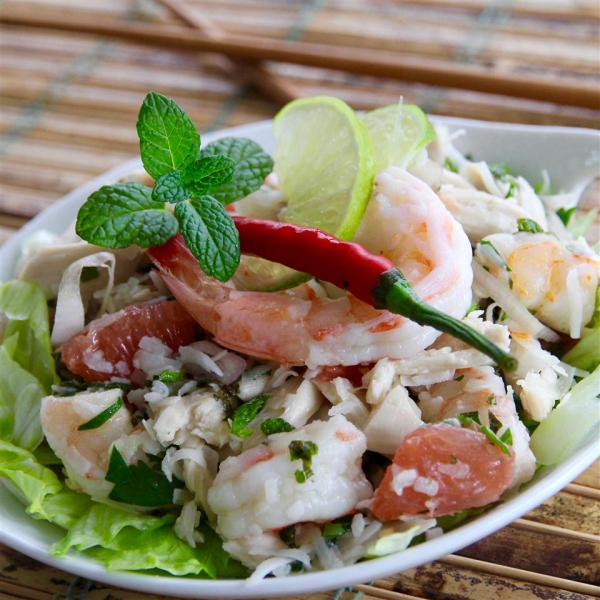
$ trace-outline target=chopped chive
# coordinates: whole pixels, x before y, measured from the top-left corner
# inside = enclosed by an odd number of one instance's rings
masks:
[[[107,408],[85,423],[78,427],[78,431],[83,431],[92,430],[98,428],[108,421],[123,405],[123,402],[121,398],[118,398],[116,402]]]

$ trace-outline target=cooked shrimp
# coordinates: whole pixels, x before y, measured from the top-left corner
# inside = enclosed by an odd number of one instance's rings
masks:
[[[132,463],[140,446],[148,446],[149,453],[159,453],[159,446],[151,440],[145,431],[134,429],[131,422],[131,414],[124,405],[99,427],[87,430],[77,430],[80,426],[89,421],[103,411],[116,403],[122,396],[122,391],[117,389],[95,392],[88,392],[66,397],[48,396],[42,400],[41,411],[42,428],[48,443],[64,465],[71,488],[88,494],[98,501],[105,501],[114,485],[105,480],[112,446],[118,442],[120,452],[127,463]]]
[[[489,236],[476,247],[475,259],[503,284],[542,323],[558,331],[569,334],[573,338],[579,338],[583,327],[588,323],[593,314],[600,271],[600,258],[589,247],[583,239],[572,242],[561,240],[551,234],[519,232],[514,234],[497,234]]]
[[[236,540],[244,546],[243,540],[296,523],[326,521],[351,513],[360,501],[371,498],[372,489],[361,468],[361,459],[367,447],[364,434],[339,414],[328,421],[315,421],[299,429],[286,433],[272,434],[265,443],[223,461],[208,495],[209,506],[217,514],[218,532],[227,540]],[[295,441],[312,443],[316,452],[312,456],[304,483],[297,473],[307,471],[301,460],[292,458],[290,444]]]
[[[429,346],[440,334],[435,329],[419,325],[400,316],[375,309],[347,294],[335,299],[321,297],[306,286],[282,293],[262,293],[235,290],[231,284],[223,284],[206,276],[182,244],[172,244],[175,256],[150,249],[150,255],[160,269],[163,279],[174,295],[204,328],[213,334],[217,343],[252,356],[292,365],[307,365],[312,368],[329,365],[351,365],[375,361],[383,357],[406,358]],[[374,193],[355,239],[373,252],[386,256],[399,267],[421,297],[436,308],[461,319],[470,305],[472,276],[470,244],[464,232],[431,189],[424,183],[401,168],[391,167],[378,176],[374,185]]]

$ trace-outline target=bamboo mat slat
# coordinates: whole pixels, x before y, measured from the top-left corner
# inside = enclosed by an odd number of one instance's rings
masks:
[[[139,153],[135,124],[142,99],[149,90],[161,92],[183,105],[202,132],[272,118],[284,100],[262,80],[252,84],[257,71],[218,54],[153,46],[89,33],[3,24],[0,38],[0,245],[35,215],[75,187]],[[137,0],[6,0],[0,4],[0,17],[21,10],[28,14],[110,22],[120,26],[147,26],[192,33],[202,31],[213,39],[245,39],[268,43],[313,44],[336,51],[381,52],[401,60],[436,61],[445,67],[470,67],[505,77],[529,77],[571,88],[600,86],[599,20],[600,10],[597,0],[426,0],[170,0]],[[528,600],[532,598],[571,600],[599,597],[600,467],[597,463],[572,484],[517,522],[449,557],[370,584],[305,596],[291,596],[285,600],[353,600],[431,598],[438,600]],[[259,67],[282,88],[299,97],[321,94],[337,95],[358,110],[397,102],[400,96],[430,113],[497,121],[599,128],[600,105],[584,107],[557,103],[556,98],[529,99],[438,84],[377,77],[297,64],[266,62]],[[95,584],[36,562],[6,547],[0,547],[0,599],[173,600]],[[588,202],[598,203],[600,188],[597,184],[588,193]]]

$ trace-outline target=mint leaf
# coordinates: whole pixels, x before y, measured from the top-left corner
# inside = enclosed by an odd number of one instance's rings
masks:
[[[231,203],[244,197],[260,188],[266,177],[273,171],[273,159],[255,142],[246,138],[238,138],[226,137],[207,145],[200,153],[201,157],[216,155],[228,156],[238,164],[232,181],[221,186],[210,193],[223,204]]]
[[[152,191],[152,200],[157,202],[174,203],[180,202],[188,199],[191,195],[189,190],[185,185],[182,172],[178,170],[174,170],[164,174],[156,181],[155,186]]]
[[[165,209],[164,204],[151,200],[151,189],[136,183],[126,183],[103,187],[92,194],[79,210],[76,225],[76,233],[90,243],[109,248],[122,248],[134,244],[144,248],[164,243],[178,231],[177,221],[173,215]]]
[[[128,504],[150,507],[172,505],[174,489],[183,487],[183,483],[174,477],[171,482],[167,479],[160,466],[160,462],[153,462],[150,466],[141,460],[136,464],[128,466],[117,448],[113,446],[110,458],[108,471],[104,479],[115,484],[108,497],[112,500]]]
[[[206,194],[217,187],[232,180],[236,167],[236,162],[225,156],[207,156],[202,157],[188,165],[184,172],[184,178],[187,185],[195,194],[200,195]]]
[[[235,410],[232,421],[231,428],[232,434],[243,439],[248,437],[255,431],[252,429],[248,429],[246,426],[253,420],[254,420],[263,408],[270,395],[262,394],[250,401],[242,404]]]
[[[200,147],[200,137],[194,124],[184,111],[173,101],[155,92],[151,92],[145,98],[139,113],[137,124],[137,129],[140,142],[140,151],[143,164],[145,169],[155,180],[166,173],[173,170],[182,169],[195,159]]]
[[[240,255],[240,246],[239,235],[231,217],[217,200],[210,196],[206,195],[199,198],[193,198],[175,205],[175,214],[179,221],[180,230],[188,248],[199,261],[202,268],[209,275],[221,281],[229,280],[239,265]]]

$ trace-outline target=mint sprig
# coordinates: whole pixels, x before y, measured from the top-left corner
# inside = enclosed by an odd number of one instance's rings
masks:
[[[240,262],[240,245],[238,231],[223,205],[239,199],[258,189],[272,169],[274,161],[255,143],[246,139],[224,138],[200,151],[200,136],[188,115],[173,101],[153,91],[147,95],[140,110],[137,124],[142,162],[145,169],[156,181],[153,189],[134,183],[105,186],[91,195],[81,208],[77,217],[76,232],[86,241],[103,247],[120,248],[135,244],[143,248],[164,244],[179,231],[189,249],[209,276],[225,281],[231,278]]]

